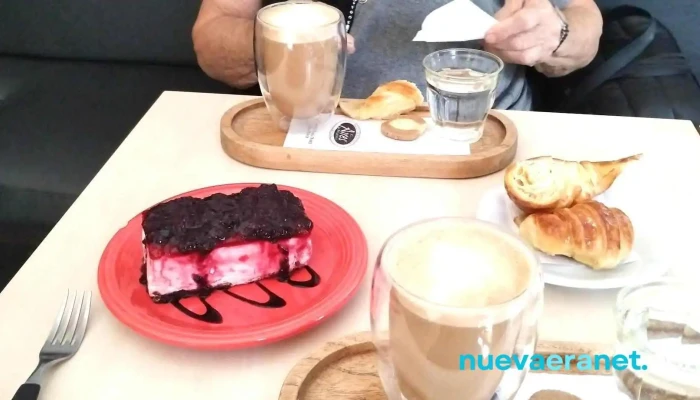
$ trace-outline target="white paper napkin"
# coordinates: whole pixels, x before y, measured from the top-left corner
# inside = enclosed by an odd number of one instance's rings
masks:
[[[413,41],[434,42],[450,42],[465,41],[483,39],[487,31],[496,23],[495,19],[469,0],[453,0],[453,1],[431,12],[423,21],[421,30],[414,37]]]

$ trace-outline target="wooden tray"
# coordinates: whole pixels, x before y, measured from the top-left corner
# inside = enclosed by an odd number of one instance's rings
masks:
[[[258,167],[283,170],[381,176],[436,178],[472,178],[487,175],[501,170],[508,166],[514,159],[517,147],[517,130],[512,121],[496,111],[491,111],[487,119],[482,139],[471,145],[471,155],[465,156],[417,155],[315,150],[282,147],[287,133],[276,128],[272,122],[262,98],[242,102],[228,110],[221,119],[221,143],[224,150],[230,157],[243,163]],[[429,116],[429,111],[426,105],[411,113],[420,116]]]
[[[348,336],[340,340],[328,342],[316,352],[298,362],[289,373],[284,382],[278,400],[324,400],[328,399],[339,400],[387,400],[376,367],[376,353],[370,332],[363,332]],[[611,354],[611,350],[606,346],[595,344],[580,344],[564,342],[539,342],[536,353],[545,356],[557,354],[563,358],[567,355],[576,355],[589,354],[592,358],[596,354]],[[567,374],[592,375],[610,374],[603,368],[580,371],[573,366],[569,370],[547,371],[541,372]],[[553,399],[565,397],[550,396]]]

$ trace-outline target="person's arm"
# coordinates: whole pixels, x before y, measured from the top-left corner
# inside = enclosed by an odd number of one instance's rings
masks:
[[[553,77],[566,75],[589,64],[597,55],[603,22],[601,12],[593,0],[571,0],[568,6],[561,10],[569,27],[569,34],[558,50],[535,66],[537,70],[547,76]]]
[[[499,21],[487,34],[485,40],[485,48],[502,58],[505,62],[533,66],[547,76],[562,76],[588,65],[597,53],[599,40],[602,33],[602,19],[600,11],[593,0],[570,0],[569,4],[562,10],[569,26],[569,35],[558,50],[562,25],[561,20],[550,0],[507,0],[506,4],[496,17]]]
[[[215,79],[237,88],[247,88],[257,83],[253,48],[254,20],[257,12],[261,6],[261,0],[202,0],[200,11],[192,31],[192,38],[198,63],[206,74]]]

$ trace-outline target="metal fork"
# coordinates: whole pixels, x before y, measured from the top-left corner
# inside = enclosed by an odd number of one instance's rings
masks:
[[[80,293],[69,289],[67,295],[50,333],[40,352],[38,365],[26,382],[18,390],[12,400],[37,400],[40,392],[40,386],[44,372],[50,367],[73,356],[78,350],[84,338],[87,327],[91,304],[91,292],[87,291]]]

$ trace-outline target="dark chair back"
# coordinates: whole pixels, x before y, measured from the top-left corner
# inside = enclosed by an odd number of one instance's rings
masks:
[[[102,61],[129,61],[189,65],[195,65],[196,61],[191,38],[191,30],[200,5],[199,0],[1,0],[0,5],[0,55],[47,57],[63,59]]]
[[[607,9],[626,4],[633,5],[644,9],[651,13],[652,16],[660,21],[674,36],[680,48],[687,59],[697,79],[700,80],[700,42],[698,39],[700,35],[700,1],[695,0],[597,0],[596,1],[600,8]]]

